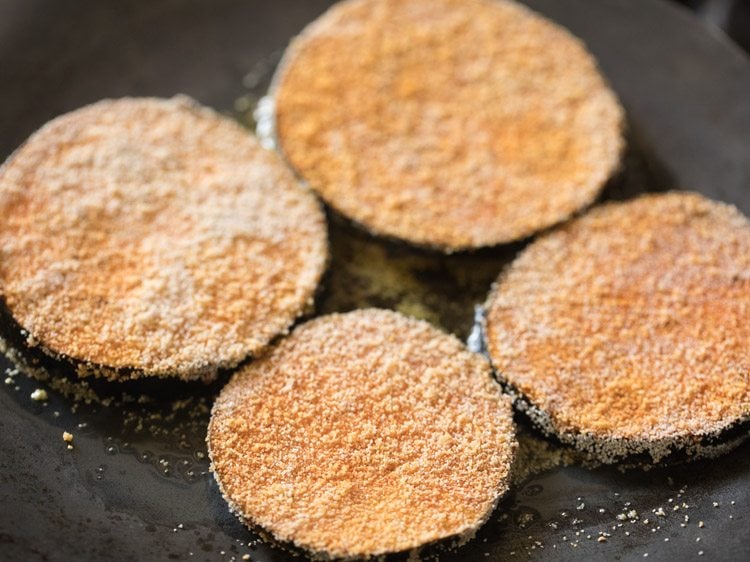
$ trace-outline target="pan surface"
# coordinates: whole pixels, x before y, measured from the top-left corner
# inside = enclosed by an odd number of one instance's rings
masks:
[[[287,546],[266,543],[231,516],[208,469],[204,439],[210,405],[223,380],[212,386],[151,381],[121,385],[77,382],[70,365],[53,363],[20,346],[17,328],[5,314],[0,331],[16,363],[1,357],[4,383],[0,392],[0,560],[241,560],[245,554],[258,561],[291,559]],[[252,112],[287,41],[330,4],[319,0],[111,1],[15,0],[0,2],[0,158],[4,159],[35,129],[54,116],[105,97],[185,93],[254,127]],[[527,3],[584,38],[628,110],[629,146],[624,172],[609,185],[604,198],[622,198],[650,189],[688,188],[734,204],[750,215],[750,64],[744,55],[718,33],[711,33],[684,11],[658,0],[531,0]],[[577,560],[583,558],[634,560],[750,559],[750,536],[746,533],[750,500],[750,442],[719,459],[648,471],[582,467],[571,453],[538,437],[521,418],[522,445],[516,486],[474,540],[456,551],[439,544],[429,550],[443,560]],[[492,281],[524,244],[444,257],[373,239],[331,216],[333,262],[316,310],[321,313],[370,306],[390,307],[426,319],[466,339],[471,334],[475,305],[483,301]],[[50,398],[44,403],[29,398],[36,388],[46,389]],[[20,361],[43,380],[17,372]],[[61,438],[63,430],[74,434],[72,451]]]

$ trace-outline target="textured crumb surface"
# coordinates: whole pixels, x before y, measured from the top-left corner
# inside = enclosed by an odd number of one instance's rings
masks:
[[[589,447],[609,461],[619,452],[637,453],[655,442],[661,448],[648,451],[655,457],[665,456],[672,447],[701,447],[701,437],[715,436],[750,416],[750,237],[750,222],[732,206],[711,201],[696,194],[673,192],[668,194],[643,196],[629,203],[605,205],[541,238],[526,249],[499,279],[487,304],[486,331],[489,352],[496,370],[525,398],[533,418],[579,446]]]
[[[0,289],[14,318],[29,334],[29,341],[52,352],[86,362],[150,374],[206,378],[260,350],[275,335],[285,330],[310,302],[327,261],[326,221],[313,195],[301,188],[276,156],[264,150],[243,128],[181,96],[170,100],[128,99],[101,102],[59,117],[34,134],[0,169]]]
[[[312,552],[338,557],[368,556],[411,549],[441,538],[472,533],[486,520],[500,495],[507,491],[511,461],[516,446],[510,404],[491,377],[489,365],[481,356],[468,352],[460,342],[425,323],[389,311],[368,309],[345,314],[329,315],[302,325],[265,355],[236,374],[221,393],[213,409],[207,437],[216,479],[234,512],[248,522],[262,526],[280,540],[289,541]]]
[[[619,164],[622,147],[623,111],[583,44],[566,30],[512,1],[494,0],[349,0],[333,7],[310,26],[291,44],[274,83],[275,125],[280,148],[297,171],[335,209],[374,232],[447,251],[492,245],[522,238],[558,222],[590,203]]]

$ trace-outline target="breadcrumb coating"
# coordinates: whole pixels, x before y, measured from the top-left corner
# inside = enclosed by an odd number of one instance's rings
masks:
[[[510,0],[349,0],[336,5],[309,26],[291,43],[272,86],[277,142],[292,166],[333,208],[373,232],[449,252],[518,240],[560,221],[592,202],[619,164],[623,143],[624,112],[582,42],[563,28]]]
[[[266,151],[240,126],[182,96],[168,100],[148,98],[103,101],[59,117],[38,130],[0,169],[0,290],[11,313],[28,335],[28,340],[51,353],[84,362],[81,374],[96,372],[109,376],[175,375],[184,378],[213,378],[218,368],[229,367],[263,348],[273,336],[285,331],[311,300],[327,261],[326,221],[314,195],[302,188],[276,155]],[[101,371],[85,369],[86,363],[107,367]]]
[[[207,439],[215,476],[232,510],[248,523],[260,525],[280,540],[290,541],[316,555],[338,557],[365,557],[411,549],[442,538],[471,534],[486,520],[500,496],[507,491],[510,466],[516,446],[510,402],[492,378],[488,361],[467,350],[460,341],[426,324],[391,311],[370,309],[324,316],[300,326],[269,352],[239,371],[223,389],[213,408]]]
[[[607,462],[632,453],[648,452],[657,460],[680,448],[709,451],[713,446],[704,438],[716,436],[750,417],[750,231],[750,222],[736,208],[690,193],[673,193],[643,196],[630,202],[604,205],[533,242],[499,278],[487,304],[486,333],[489,352],[496,371],[533,407],[532,416],[565,441],[590,449]]]

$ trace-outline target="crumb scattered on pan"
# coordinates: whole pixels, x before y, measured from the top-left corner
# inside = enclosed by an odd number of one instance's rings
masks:
[[[48,395],[46,391],[47,390],[37,388],[31,393],[30,398],[35,401],[47,401],[48,399]]]

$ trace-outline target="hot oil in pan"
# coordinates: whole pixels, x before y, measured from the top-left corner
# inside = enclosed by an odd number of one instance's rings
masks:
[[[212,385],[171,381],[135,381],[119,384],[76,377],[71,366],[24,347],[18,328],[7,315],[1,325],[5,352],[17,368],[7,374],[6,388],[20,404],[48,420],[51,425],[73,432],[75,460],[91,478],[91,486],[118,510],[136,510],[135,504],[147,505],[139,514],[152,528],[186,531],[194,524],[198,549],[218,555],[215,534],[231,536],[234,548],[254,545],[253,555],[275,556],[258,543],[258,535],[244,530],[228,512],[210,476],[204,438],[213,399],[229,375],[225,373]],[[697,521],[689,522],[697,501],[711,503],[709,498],[687,500],[685,484],[695,478],[694,469],[651,472],[645,484],[642,471],[619,477],[620,489],[599,493],[594,501],[575,493],[581,482],[594,480],[596,486],[609,487],[614,469],[573,468],[561,475],[553,469],[560,466],[587,464],[574,452],[545,440],[519,417],[520,445],[513,489],[475,539],[456,553],[445,552],[445,543],[427,551],[442,557],[484,556],[503,557],[545,549],[577,548],[583,542],[629,541],[629,536],[663,540],[680,532],[696,533]],[[398,243],[376,239],[329,211],[332,261],[316,306],[319,314],[372,306],[390,308],[428,321],[467,340],[477,343],[475,308],[483,302],[494,279],[526,243],[448,256],[414,249]],[[631,130],[623,172],[608,185],[603,198],[626,198],[640,193],[645,185],[666,189],[674,186],[668,173],[647,155],[651,152],[639,143],[637,130]],[[268,99],[254,112],[266,92],[281,52],[275,52],[256,66],[244,79],[245,94],[236,100],[232,114],[246,126],[268,132]],[[159,509],[150,505],[147,497],[132,497],[138,490],[117,491],[124,463],[140,478],[155,477],[162,482],[168,497],[177,507]],[[50,392],[47,403],[28,400],[31,390],[43,386]],[[201,487],[209,489],[210,506],[192,499],[201,495]],[[96,486],[107,482],[115,492]],[[33,380],[18,376],[18,371],[33,376]],[[129,464],[115,461],[124,457],[133,460]],[[182,520],[173,520],[175,508]],[[206,534],[198,529],[215,528]]]

